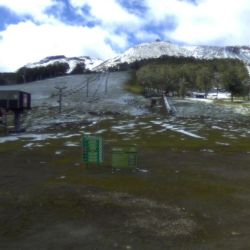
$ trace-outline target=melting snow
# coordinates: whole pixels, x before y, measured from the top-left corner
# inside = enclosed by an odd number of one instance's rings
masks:
[[[34,142],[35,141],[44,141],[50,139],[68,138],[79,136],[82,134],[72,134],[66,135],[62,133],[58,133],[56,134],[17,134],[9,136],[6,136],[0,137],[0,143],[10,142],[12,141],[16,141],[22,139],[30,140]],[[27,147],[28,147],[31,145],[29,144],[24,145]]]
[[[113,126],[112,129],[115,130],[120,130],[131,129],[135,127],[135,124],[133,123],[124,125],[117,126]]]
[[[229,143],[217,142],[216,143],[217,145],[230,146],[230,144]]]
[[[211,149],[204,149],[200,151],[204,152],[213,153],[215,151]]]
[[[64,145],[68,147],[78,147],[81,145],[79,143],[73,142],[66,142]]]
[[[103,129],[96,131],[95,134],[101,134],[107,131],[107,129]]]
[[[166,124],[162,124],[162,127],[166,127],[164,128],[177,132],[184,134],[188,136],[189,136],[200,139],[205,139],[205,137],[200,136],[190,132],[186,131],[182,129],[176,128],[172,125]]]
[[[13,141],[19,140],[18,139],[18,138],[14,136],[6,136],[4,137],[0,137],[0,143],[8,142]]]
[[[55,152],[56,155],[60,155],[64,152],[63,151],[59,150]]]

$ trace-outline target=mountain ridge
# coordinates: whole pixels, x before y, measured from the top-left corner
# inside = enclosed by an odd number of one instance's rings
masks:
[[[192,57],[198,59],[227,59],[227,58],[240,60],[244,62],[249,72],[250,72],[250,46],[218,46],[196,45],[179,45],[166,41],[156,41],[154,42],[142,43],[130,48],[123,53],[113,58],[105,60],[94,58],[88,56],[72,57],[65,57],[64,55],[50,56],[43,59],[38,62],[28,64],[23,67],[32,68],[46,66],[50,64],[59,63],[67,63],[69,66],[68,74],[71,73],[78,64],[85,65],[85,68],[90,71],[106,71],[113,67],[118,67],[119,69],[119,64],[126,63],[130,64],[136,61],[145,60],[143,59],[159,58],[162,56],[185,57]]]
[[[97,66],[94,70],[107,70],[108,68],[116,66],[122,63],[131,63],[145,59],[156,58],[163,56],[186,57],[193,57],[197,59],[216,59],[214,58],[223,59],[228,59],[226,58],[234,59],[238,59],[244,62],[249,70],[250,62],[250,46],[226,46],[222,47],[218,46],[183,45],[179,45],[168,42],[160,41],[148,43],[143,43],[129,49],[122,54],[115,57],[104,62]]]

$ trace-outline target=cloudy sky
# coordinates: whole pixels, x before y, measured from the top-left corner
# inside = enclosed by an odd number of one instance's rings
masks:
[[[131,0],[0,0],[0,72],[7,71],[13,71],[30,62],[34,62],[51,55],[80,56],[87,55],[104,59],[110,58],[132,46],[139,43],[152,41],[159,39],[175,42],[180,44],[225,45],[250,45],[250,0]]]

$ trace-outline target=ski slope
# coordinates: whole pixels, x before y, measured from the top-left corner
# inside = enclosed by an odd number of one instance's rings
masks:
[[[0,90],[18,90],[31,93],[32,103],[32,107],[58,107],[59,89],[57,88],[64,87],[62,94],[62,103],[68,113],[71,110],[77,110],[80,112],[86,112],[90,111],[95,112],[114,112],[127,113],[134,112],[135,107],[128,104],[138,99],[143,102],[144,98],[136,96],[124,90],[124,85],[131,75],[127,72],[117,72],[113,73],[106,73],[82,75],[73,75],[60,77],[44,80],[23,84],[16,85],[0,86]]]

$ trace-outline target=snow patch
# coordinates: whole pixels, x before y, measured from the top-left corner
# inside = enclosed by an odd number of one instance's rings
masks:
[[[64,144],[66,147],[79,147],[80,145],[81,144],[74,142],[69,142],[71,141],[67,142]]]
[[[33,142],[39,141],[39,142],[48,140],[49,139],[69,138],[79,136],[82,134],[72,134],[66,135],[62,133],[59,133],[55,134],[15,134],[10,136],[6,136],[0,137],[0,143],[15,141],[22,139],[26,140],[30,140]],[[23,147],[30,147],[33,145],[34,147],[34,143],[30,143],[28,144],[27,144]]]
[[[200,136],[190,132],[186,131],[187,130],[177,128],[172,125],[167,124],[163,124],[162,127],[166,127],[165,128],[175,132],[181,133],[194,138],[201,139],[205,139],[205,137]]]
[[[78,57],[68,58],[64,56],[56,56],[54,57],[49,57],[41,60],[41,61],[33,63],[28,64],[23,67],[30,68],[44,67],[58,63],[65,63],[69,65],[69,68],[67,72],[68,74],[72,72],[78,64],[80,64],[85,65],[85,69],[91,70],[96,67],[102,63],[104,61],[96,58],[84,57]]]

